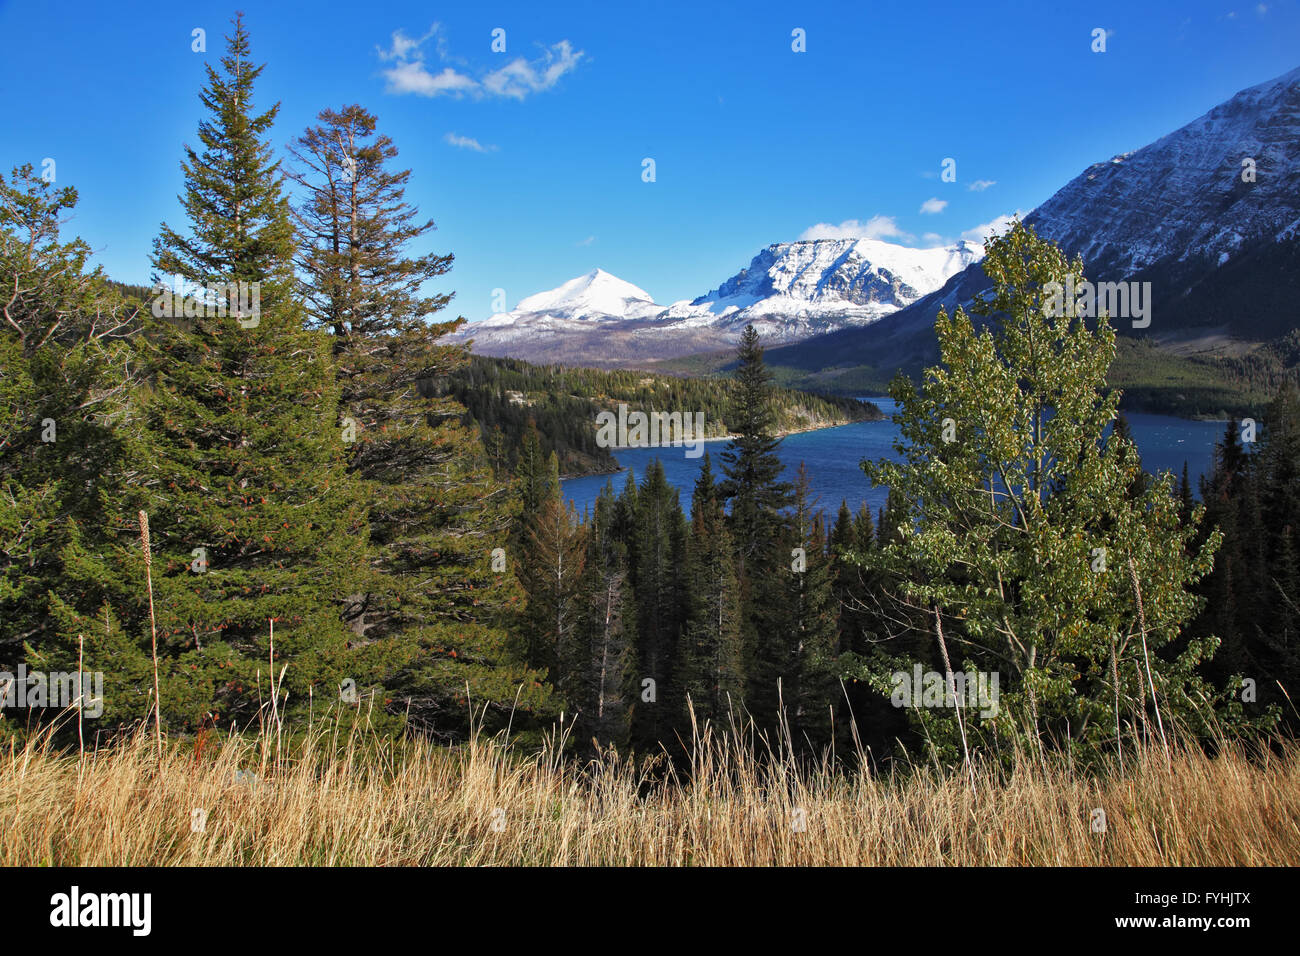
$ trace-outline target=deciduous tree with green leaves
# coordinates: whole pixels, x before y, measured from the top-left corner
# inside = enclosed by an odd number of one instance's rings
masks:
[[[1202,509],[1187,526],[1180,522],[1170,474],[1145,484],[1137,481],[1138,459],[1132,441],[1106,433],[1117,414],[1118,393],[1107,390],[1105,376],[1115,352],[1115,333],[1107,318],[1086,322],[1066,309],[1049,309],[1050,283],[1081,282],[1083,266],[1018,222],[1005,235],[992,241],[982,266],[994,289],[971,310],[988,322],[979,330],[963,308],[940,312],[936,325],[942,360],[927,371],[919,387],[901,379],[894,383],[899,460],[862,463],[872,482],[889,486],[907,516],[895,535],[863,558],[888,576],[888,590],[929,633],[948,672],[971,668],[999,673],[1001,694],[996,717],[986,720],[952,706],[920,714],[932,728],[944,724],[971,747],[978,738],[1021,736],[1037,746],[1044,738],[1112,746],[1138,735],[1171,736],[1175,726],[1203,731],[1214,694],[1197,676],[1194,667],[1217,647],[1213,637],[1178,641],[1199,603],[1191,588],[1210,568],[1219,536],[1189,548]]]

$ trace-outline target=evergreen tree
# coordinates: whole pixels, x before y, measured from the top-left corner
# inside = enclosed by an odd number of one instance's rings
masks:
[[[635,526],[631,556],[637,612],[636,676],[641,690],[633,706],[633,741],[645,748],[671,741],[675,721],[681,712],[682,696],[675,680],[679,644],[684,623],[685,589],[684,561],[685,523],[677,492],[667,482],[661,461],[653,460],[636,494]]]
[[[552,453],[549,464],[554,490],[542,503],[538,513],[528,525],[521,576],[528,595],[528,606],[523,620],[528,665],[548,672],[559,690],[566,693],[566,675],[559,672],[558,665],[567,648],[577,639],[582,606],[581,586],[587,553],[586,536],[571,505],[563,501],[559,490],[556,455]]]
[[[731,529],[741,560],[741,574],[746,574],[745,563],[757,557],[767,557],[779,534],[782,511],[790,504],[791,492],[789,483],[780,480],[783,467],[776,453],[781,441],[775,434],[775,418],[772,406],[772,375],[765,365],[758,334],[751,325],[747,325],[737,351],[739,358],[730,424],[735,435],[721,455],[725,479],[721,485],[721,494],[731,505]]]
[[[583,740],[590,739],[601,745],[624,746],[629,728],[632,639],[636,613],[627,574],[627,547],[614,533],[615,500],[612,484],[607,484],[597,499],[588,528],[584,579],[581,586],[583,604],[575,641],[561,656],[560,669],[565,681],[565,693]]]
[[[507,633],[521,596],[512,574],[494,570],[492,554],[498,547],[518,562],[524,531],[513,534],[510,488],[498,479],[465,408],[450,395],[449,379],[469,361],[464,347],[438,344],[464,320],[436,321],[451,295],[423,295],[422,285],[449,272],[453,256],[409,251],[435,227],[404,198],[411,171],[392,168],[399,151],[389,137],[376,133],[377,118],[356,104],[326,111],[290,147],[297,166],[290,176],[302,193],[295,214],[303,242],[298,252],[299,290],[310,325],[330,332],[350,442],[349,472],[365,484],[369,506],[372,577],[366,590],[350,597],[349,624],[378,666],[388,670],[387,686],[394,704],[432,734],[467,732],[464,692],[488,708],[488,729],[547,707],[546,692]],[[536,498],[529,516],[535,519],[542,497]]]
[[[904,538],[910,521],[906,502],[902,495],[891,488],[888,492],[884,508],[879,513],[876,528],[878,545],[883,548]]]
[[[527,618],[529,643],[528,658],[530,665],[553,675],[553,682],[561,693],[570,695],[572,679],[579,675],[561,672],[558,665],[563,656],[572,659],[571,648],[581,637],[579,629],[583,610],[581,586],[587,558],[587,542],[571,505],[553,498],[547,501],[529,534],[530,593]],[[580,699],[579,693],[570,697]]]
[[[339,110],[323,109],[313,124],[289,148],[297,166],[288,176],[302,189],[303,199],[294,209],[302,240],[299,252],[300,292],[311,323],[331,330],[345,380],[361,376],[378,381],[377,367],[393,361],[426,373],[424,365],[437,355],[436,338],[460,326],[462,320],[429,325],[426,320],[449,304],[451,294],[421,295],[422,284],[449,272],[454,258],[448,254],[406,255],[410,244],[436,228],[432,220],[418,221],[418,211],[404,199],[412,171],[388,168],[399,152],[389,136],[376,133],[377,117],[355,103]],[[345,400],[393,400],[359,384],[345,388]],[[415,362],[402,351],[413,346],[420,348]]]
[[[1300,507],[1300,390],[1290,383],[1282,387],[1266,412],[1264,438],[1258,453],[1260,490],[1259,501],[1267,543],[1266,566],[1261,569],[1260,612],[1255,631],[1261,647],[1260,653],[1262,668],[1259,673],[1267,685],[1260,701],[1282,703],[1286,696],[1279,693],[1277,684],[1289,689],[1300,686]]]
[[[1195,500],[1193,495],[1189,478],[1189,466],[1185,459],[1182,470],[1178,493],[1179,503],[1179,515],[1184,524],[1189,522],[1195,506]]]
[[[829,546],[832,565],[832,593],[837,615],[837,652],[861,651],[863,614],[866,588],[861,569],[853,560],[853,555],[865,547],[870,548],[874,542],[870,513],[864,506],[860,513],[866,522],[861,530],[855,522],[846,501],[842,501],[829,537]],[[860,530],[865,534],[865,539],[858,536]]]
[[[1113,442],[1131,447],[1133,455],[1136,459],[1137,466],[1133,473],[1128,492],[1129,496],[1139,500],[1150,482],[1149,476],[1141,466],[1141,461],[1136,442],[1133,436],[1131,426],[1126,416],[1121,412],[1117,412],[1108,440]]]
[[[616,539],[623,543],[630,555],[634,546],[636,518],[638,503],[637,483],[633,471],[629,468],[622,492],[616,500],[613,516],[612,532]],[[629,562],[629,580],[635,585],[635,563]]]
[[[332,700],[345,677],[369,686],[377,675],[359,672],[342,618],[348,597],[366,591],[367,524],[362,489],[347,473],[339,411],[339,391],[329,341],[304,328],[293,285],[294,235],[278,168],[266,139],[278,107],[256,113],[252,86],[263,68],[250,63],[248,34],[238,18],[219,69],[209,66],[201,99],[209,114],[199,125],[200,150],[186,146],[182,203],[190,226],[184,235],[164,223],[154,249],[155,276],[172,275],[196,292],[174,298],[182,317],[150,318],[142,355],[153,384],[140,435],[151,461],[144,485],[151,522],[159,647],[167,659],[162,712],[181,726],[209,720],[246,722],[258,712],[260,677],[289,665],[283,684],[293,705],[305,708],[312,692]],[[268,643],[275,625],[275,659]]]
[[[4,322],[0,322],[0,665],[12,673],[21,662],[33,670],[75,670],[80,654],[86,670],[105,672],[103,727],[137,716],[146,707],[145,649],[127,633],[109,607],[139,586],[111,556],[115,542],[136,518],[126,476],[133,466],[119,423],[131,416],[135,375],[128,338],[139,329],[140,304],[123,298],[97,269],[88,269],[89,246],[79,238],[65,240],[60,230],[78,200],[75,188],[56,189],[25,164],[0,180],[0,283]]]
[[[786,609],[780,606],[779,597],[785,590],[790,572],[789,549],[785,547],[787,526],[783,512],[791,502],[791,486],[780,479],[783,467],[776,452],[781,440],[775,434],[775,417],[772,405],[772,376],[764,362],[758,334],[748,325],[741,338],[729,423],[735,434],[721,455],[724,477],[719,489],[723,499],[730,503],[729,530],[736,548],[739,595],[745,618],[743,629],[747,706],[762,727],[774,731],[779,714],[777,677],[783,670],[784,651],[774,645]]]
[[[778,585],[766,595],[766,627],[756,641],[750,695],[751,707],[762,727],[783,703],[785,720],[795,745],[810,743],[817,747],[829,742],[832,709],[837,707],[836,646],[838,642],[830,561],[826,552],[824,523],[811,498],[810,479],[805,465],[801,464],[794,492],[794,509],[785,551],[791,558]]]
[[[1297,565],[1297,527],[1300,522],[1296,501],[1300,488],[1300,399],[1293,388],[1285,386],[1267,409],[1258,450],[1252,454],[1241,441],[1241,424],[1230,422],[1216,450],[1214,469],[1202,483],[1207,525],[1217,529],[1224,538],[1212,571],[1198,589],[1206,599],[1206,607],[1191,628],[1193,635],[1215,635],[1222,640],[1221,651],[1201,669],[1215,683],[1227,682],[1255,717],[1266,721],[1274,704],[1285,717],[1295,719],[1284,692],[1300,680],[1300,642],[1297,635],[1300,618],[1300,569]],[[1253,681],[1254,697],[1244,692],[1243,680]]]
[[[873,547],[876,541],[876,525],[873,521],[871,512],[864,501],[854,517],[854,534],[863,547]]]
[[[523,435],[523,440],[514,473],[520,505],[520,511],[516,521],[517,537],[521,540],[526,537],[528,527],[540,513],[546,501],[560,494],[558,479],[558,459],[553,468],[551,458],[543,453],[539,433],[534,423],[530,423]]]
[[[689,573],[689,614],[684,643],[682,692],[688,696],[699,726],[706,721],[724,722],[734,706],[738,713],[744,691],[742,618],[736,581],[735,555],[709,456],[707,452],[693,491],[687,558]]]

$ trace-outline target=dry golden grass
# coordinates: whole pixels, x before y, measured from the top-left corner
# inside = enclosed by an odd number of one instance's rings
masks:
[[[0,865],[994,865],[1294,865],[1300,862],[1300,750],[1286,743],[1280,757],[1229,746],[1213,759],[1194,751],[1129,755],[1126,771],[1087,776],[1062,759],[1025,760],[1011,773],[980,767],[973,778],[922,766],[897,775],[834,774],[798,769],[787,759],[757,761],[733,738],[707,738],[698,747],[693,774],[652,788],[633,766],[613,756],[584,764],[557,758],[555,746],[524,756],[497,740],[479,740],[454,751],[416,742],[392,744],[362,736],[329,741],[318,732],[277,761],[275,734],[231,737],[198,758],[191,748],[167,745],[160,764],[150,734],[83,756],[56,752],[45,738],[0,752]],[[1092,809],[1106,811],[1106,833],[1091,832]],[[191,832],[191,810],[207,810],[203,832]]]

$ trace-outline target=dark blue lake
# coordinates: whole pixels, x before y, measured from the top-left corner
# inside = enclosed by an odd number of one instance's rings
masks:
[[[800,462],[806,462],[818,506],[833,516],[843,499],[854,512],[865,501],[874,513],[885,504],[886,489],[870,487],[858,464],[865,458],[895,457],[892,446],[898,428],[888,419],[878,422],[865,422],[787,436],[778,451],[786,467],[785,479],[793,481]],[[1166,416],[1126,412],[1146,470],[1153,473],[1168,470],[1179,476],[1186,461],[1194,490],[1199,476],[1210,471],[1215,443],[1222,437],[1225,422],[1187,420]],[[632,448],[615,453],[620,466],[632,469],[639,482],[650,462],[657,457],[663,461],[667,480],[681,492],[682,506],[689,511],[691,492],[703,458],[686,458],[684,448]],[[592,506],[602,487],[612,479],[616,493],[621,491],[628,475],[624,473],[574,478],[562,482],[564,495],[573,502],[579,514]],[[707,442],[705,448],[713,460],[714,473],[721,475],[718,455],[726,446],[725,440]],[[891,399],[871,398],[888,417],[897,407]]]

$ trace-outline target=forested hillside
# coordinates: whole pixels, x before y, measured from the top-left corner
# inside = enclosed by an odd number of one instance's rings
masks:
[[[644,412],[681,410],[704,414],[707,438],[725,437],[733,431],[732,400],[735,385],[730,376],[688,378],[629,371],[609,371],[533,365],[521,360],[473,356],[449,377],[447,389],[451,397],[466,407],[469,419],[478,425],[482,438],[499,467],[514,469],[524,433],[531,423],[538,429],[543,454],[557,453],[562,476],[616,471],[618,467],[610,449],[597,445],[596,415],[603,410],[616,411],[619,404]],[[878,420],[884,417],[877,406],[848,397],[831,397],[782,388],[771,395],[778,435],[852,422]]]

